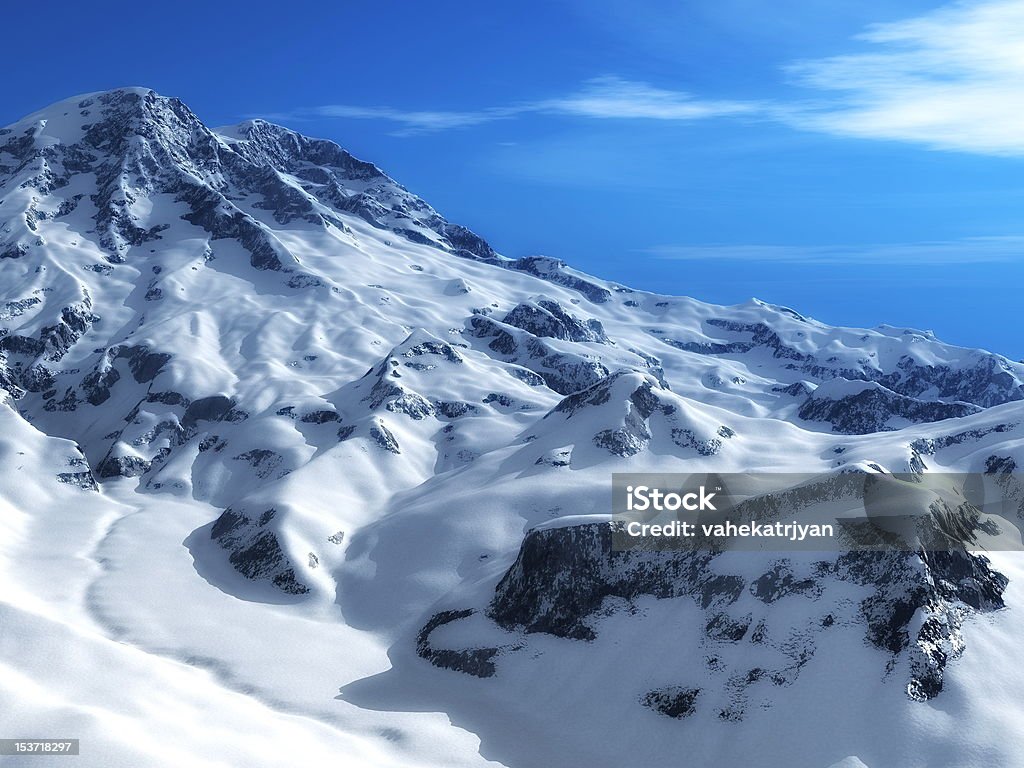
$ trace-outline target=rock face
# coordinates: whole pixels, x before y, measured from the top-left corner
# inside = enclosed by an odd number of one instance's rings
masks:
[[[607,344],[609,340],[600,321],[591,319],[584,322],[569,313],[556,301],[542,299],[535,303],[520,303],[505,315],[504,323],[527,331],[538,337],[548,337],[577,342],[594,342]]]
[[[449,669],[484,678],[493,676],[495,672],[494,658],[499,652],[499,648],[479,648],[464,650],[438,649],[431,644],[430,636],[437,628],[470,616],[475,612],[469,609],[457,611],[444,611],[433,616],[421,630],[417,636],[416,649],[418,655],[438,667]]]
[[[701,689],[676,686],[667,687],[653,690],[644,695],[641,700],[642,704],[666,716],[678,719],[687,717],[695,712],[695,703]]]
[[[547,429],[568,442],[584,440],[614,456],[627,459],[648,450],[652,442],[671,442],[680,456],[713,456],[719,453],[726,442],[735,436],[735,431],[724,425],[713,426],[705,420],[693,418],[686,403],[677,397],[652,376],[624,369],[562,399],[542,420],[553,422]]]
[[[560,394],[569,394],[590,386],[608,375],[610,371],[603,363],[587,357],[581,353],[563,352],[546,343],[532,333],[480,316],[474,316],[469,320],[472,334],[479,339],[491,339],[487,345],[490,350],[503,359],[529,369],[539,376],[548,387]]]
[[[589,622],[607,596],[631,598],[646,594],[661,598],[697,595],[702,606],[733,603],[745,585],[738,577],[718,577],[708,567],[716,555],[710,552],[689,553],[662,557],[612,552],[612,530],[610,526],[594,524],[530,532],[525,538],[516,561],[497,587],[488,614],[500,625],[587,641],[597,636]]]
[[[867,434],[895,429],[910,424],[920,424],[965,416],[981,411],[980,407],[963,402],[953,403],[920,400],[893,392],[878,384],[852,385],[848,382],[842,387],[822,386],[813,392],[799,409],[799,416],[807,421],[828,423],[833,431],[842,434]]]
[[[541,256],[523,257],[506,265],[512,269],[530,274],[577,291],[596,304],[604,303],[610,300],[612,294],[608,289],[587,280],[582,276],[572,273],[564,262],[560,260]]]
[[[211,527],[210,536],[229,552],[229,561],[242,575],[255,581],[268,581],[285,593],[299,595],[307,593],[309,588],[297,580],[295,572],[289,562],[271,525],[277,513],[274,509],[266,510],[254,518],[227,508]]]
[[[968,614],[1002,609],[1006,578],[991,568],[988,559],[960,548],[947,552],[909,551],[856,551],[813,563],[799,575],[788,559],[766,561],[763,574],[752,580],[716,571],[717,551],[614,551],[611,524],[590,524],[542,529],[527,534],[517,559],[497,587],[487,613],[502,627],[589,641],[598,636],[602,606],[611,597],[632,601],[644,596],[692,599],[707,615],[704,637],[709,647],[724,644],[772,642],[784,650],[790,664],[773,670],[759,669],[747,683],[772,675],[779,685],[791,682],[815,652],[815,636],[836,624],[835,603],[827,597],[836,583],[849,582],[864,587],[867,595],[856,605],[856,619],[863,623],[866,642],[908,662],[907,695],[924,701],[941,693],[944,667],[965,648],[960,629]],[[785,637],[769,638],[764,624],[774,610],[783,610],[793,600],[820,604],[820,616],[807,626],[796,627]],[[643,703],[674,717],[690,713],[697,692],[664,690],[650,693]],[[735,612],[733,607],[746,591],[763,604],[760,616]],[[719,713],[725,719],[742,718],[742,708]],[[730,684],[740,693],[745,685],[732,680]]]

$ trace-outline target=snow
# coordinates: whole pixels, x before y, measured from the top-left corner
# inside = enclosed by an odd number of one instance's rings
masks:
[[[37,297],[20,315],[0,312],[7,335],[34,337],[87,297],[96,318],[51,368],[55,395],[33,392],[0,406],[0,703],[6,736],[80,737],[82,766],[152,765],[571,766],[674,765],[683,754],[696,765],[831,768],[1015,765],[1024,753],[1022,680],[1008,664],[1021,634],[1023,566],[1014,552],[992,558],[1010,578],[1006,610],[972,617],[965,627],[967,651],[947,669],[948,689],[927,704],[908,700],[898,670],[886,675],[887,655],[865,643],[855,619],[821,640],[814,658],[791,686],[755,685],[742,724],[714,717],[723,688],[703,657],[717,652],[750,669],[771,651],[704,647],[699,630],[705,616],[692,600],[640,598],[633,607],[610,603],[594,642],[504,631],[482,614],[528,530],[554,530],[608,519],[611,472],[824,472],[854,466],[907,471],[912,442],[971,432],[923,457],[930,470],[982,471],[993,454],[1024,460],[1024,413],[1010,385],[961,394],[1008,399],[971,416],[866,435],[838,435],[806,425],[794,414],[802,399],[779,394],[776,388],[807,381],[817,397],[837,398],[892,385],[829,376],[851,371],[891,373],[905,360],[962,373],[990,364],[1019,384],[1024,367],[900,328],[836,329],[757,300],[730,308],[627,289],[545,261],[539,275],[455,255],[429,223],[436,212],[387,176],[343,179],[347,192],[377,196],[386,210],[383,228],[333,202],[301,163],[278,170],[272,191],[304,198],[329,224],[288,217],[222,166],[183,165],[182,175],[227,190],[225,206],[259,224],[290,271],[257,270],[238,237],[218,237],[183,218],[192,209],[159,179],[128,178],[135,226],[166,228],[113,259],[96,228],[95,171],[72,173],[67,185],[39,194],[33,164],[18,171],[0,151],[0,218],[10,226],[0,245],[34,241],[25,257],[0,259],[0,306]],[[599,320],[614,345],[523,335],[515,355],[500,354],[468,324],[483,309],[499,328],[512,307],[544,298],[582,321]],[[285,593],[267,579],[246,579],[210,531],[228,508],[256,519],[274,509],[268,525],[305,593]],[[417,633],[437,611],[467,607],[478,612],[431,635],[443,647],[519,646],[497,658],[497,675],[483,679],[435,667],[415,654]],[[601,363],[619,376],[607,397],[570,414],[556,409],[564,396],[526,375],[554,359]],[[61,102],[10,127],[0,142],[29,129],[36,148],[74,145],[101,113],[92,93]],[[185,154],[204,136],[254,174],[241,153],[266,154],[253,132],[275,127],[256,122],[210,133],[200,125],[165,131]],[[596,434],[628,427],[637,388],[650,384],[662,409],[645,418],[649,436],[634,456],[614,455],[593,441]],[[56,480],[79,456],[77,442],[94,472],[108,456],[135,456],[154,463],[142,476],[106,479],[96,492]],[[672,720],[638,704],[645,691],[664,685],[700,686],[707,705],[685,721]],[[112,371],[118,376],[106,399],[67,409],[50,407],[92,375]],[[192,401],[223,395],[246,415],[185,423],[185,409],[170,394]],[[117,346],[170,354],[150,380],[139,380]],[[823,607],[794,596],[771,615],[779,627],[811,620]],[[568,275],[611,291],[609,301],[595,302],[550,276]],[[53,212],[81,193],[77,208],[27,227],[26,210]],[[858,589],[839,583],[827,598],[850,609]],[[731,552],[733,572],[757,574],[761,565]],[[709,355],[686,344],[752,344]],[[673,430],[722,445],[703,454]],[[437,351],[412,354],[416,345],[451,346],[458,362]],[[303,422],[304,413],[333,410],[338,421]],[[779,337],[779,348],[755,342],[760,325]],[[637,352],[659,359],[667,389],[658,378]],[[918,397],[938,400],[940,385],[923,381]],[[382,427],[397,441],[397,454],[373,436]],[[442,413],[441,402],[473,406],[457,416]],[[418,418],[406,403],[423,401],[432,411]],[[747,594],[734,610],[756,607]],[[422,243],[392,229],[410,228]],[[119,92],[148,98],[146,88]]]

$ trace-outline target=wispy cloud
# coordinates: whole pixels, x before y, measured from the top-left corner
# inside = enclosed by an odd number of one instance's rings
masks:
[[[846,136],[916,142],[936,148],[990,154],[1024,154],[1024,3],[1019,0],[1000,0],[985,2],[961,2],[912,19],[872,26],[858,38],[870,45],[864,52],[790,64],[786,69],[798,84],[835,95],[816,109],[790,111],[787,116],[797,126]]]
[[[278,119],[338,118],[383,120],[395,124],[395,134],[410,135],[471,127],[530,114],[572,116],[586,119],[684,121],[736,117],[770,120],[801,129],[841,136],[912,142],[933,148],[997,155],[1024,155],[1024,0],[978,0],[955,3],[927,14],[897,22],[873,25],[855,39],[863,50],[845,55],[793,62],[783,67],[783,75],[808,95],[788,101],[709,98],[612,76],[591,79],[574,92],[521,103],[470,110],[407,110],[389,106],[324,105],[271,116]]]
[[[807,245],[795,246],[758,244],[660,245],[641,250],[644,254],[662,259],[684,261],[750,261],[762,263],[818,264],[936,265],[1019,262],[1024,258],[1024,236],[994,236],[906,243],[853,245]]]
[[[364,106],[334,104],[315,107],[301,108],[286,112],[258,115],[269,120],[300,121],[319,118],[359,119],[380,120],[396,124],[395,135],[410,135],[470,127],[516,116],[525,110],[515,107],[497,107],[474,111],[407,110],[386,106]]]
[[[511,107],[485,109],[478,111],[405,111],[389,107],[362,107],[347,105],[328,105],[300,111],[289,116],[307,117],[311,116],[356,119],[373,119],[390,121],[399,124],[410,132],[423,132],[438,131],[477,125],[514,116],[523,110]]]
[[[469,127],[520,116],[529,113],[603,119],[644,119],[682,121],[754,113],[760,108],[756,103],[724,100],[701,100],[686,92],[667,90],[613,76],[605,76],[587,81],[578,91],[562,96],[505,106],[490,107],[472,111],[404,110],[387,106],[366,107],[350,105],[329,105],[295,110],[291,112],[266,115],[269,119],[299,120],[313,118],[377,119],[395,123],[399,135],[409,135]]]
[[[589,81],[581,91],[565,97],[538,102],[534,105],[534,111],[606,119],[644,119],[681,121],[756,113],[763,107],[755,102],[699,99],[686,92],[661,89],[645,84],[608,76]]]

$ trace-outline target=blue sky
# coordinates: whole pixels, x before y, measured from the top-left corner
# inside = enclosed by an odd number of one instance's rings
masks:
[[[383,168],[450,218],[477,230],[508,256],[549,253],[589,272],[639,287],[729,304],[755,296],[835,324],[870,326],[885,323],[933,330],[944,340],[1024,358],[1018,319],[1024,271],[1024,0],[944,3],[903,0],[689,0],[685,2],[608,0],[525,0],[514,4],[377,2],[270,3],[70,4],[43,20],[26,4],[6,11],[8,34],[0,123],[7,123],[61,97],[123,85],[144,85],[183,99],[211,126],[261,115],[313,135],[328,137]]]

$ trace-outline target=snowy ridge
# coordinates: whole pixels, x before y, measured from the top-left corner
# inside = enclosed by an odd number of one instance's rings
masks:
[[[835,328],[756,299],[730,308],[640,291],[584,274],[551,257],[506,258],[385,174],[334,144],[259,120],[211,131],[179,100],[134,88],[74,97],[0,130],[0,416],[3,420],[3,617],[19,640],[0,652],[0,665],[13,681],[36,675],[59,694],[0,683],[0,703],[21,732],[50,732],[55,721],[96,741],[86,765],[282,764],[277,739],[308,743],[305,761],[428,766],[669,765],[682,751],[707,764],[786,766],[1010,765],[1021,761],[1021,680],[997,672],[1020,632],[1020,561],[1010,552],[983,558],[964,547],[943,557],[912,553],[811,560],[734,553],[620,557],[607,548],[611,472],[991,472],[1011,485],[1024,458],[1024,365],[986,351],[957,348],[916,330]],[[50,670],[32,647],[59,644],[125,683],[97,690],[67,665]],[[122,715],[156,735],[151,753],[118,741],[113,723]],[[172,695],[176,711],[158,715],[144,704],[146,686]],[[213,743],[193,740],[186,724],[201,722]],[[598,750],[612,728],[629,734]],[[264,734],[247,747],[240,734]]]

